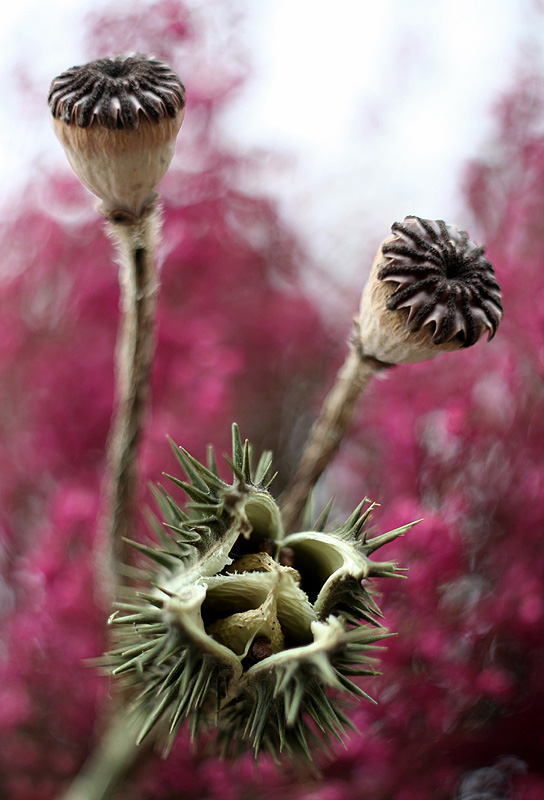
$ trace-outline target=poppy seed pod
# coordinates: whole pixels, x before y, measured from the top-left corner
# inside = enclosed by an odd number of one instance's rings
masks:
[[[483,257],[484,247],[476,245],[465,232],[442,222],[407,216],[402,223],[397,222],[392,225],[392,235],[383,242],[378,251],[362,297],[359,317],[360,343],[364,354],[387,364],[414,363],[426,360],[446,351],[451,351],[472,346],[487,332],[489,340],[494,336],[502,317],[501,292],[491,264]]]
[[[69,162],[84,185],[102,201],[100,209],[105,216],[114,216],[117,211],[139,218],[156,197],[155,188],[164,176],[173,158],[176,137],[184,117],[185,90],[177,74],[164,61],[141,55],[120,55],[113,58],[105,58],[69,69],[53,80],[48,97],[54,129],[66,152]]]

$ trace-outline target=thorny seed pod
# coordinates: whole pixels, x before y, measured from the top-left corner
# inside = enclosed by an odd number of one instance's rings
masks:
[[[102,200],[101,212],[108,216],[124,212],[139,218],[156,196],[155,188],[164,176],[173,158],[176,137],[184,117],[185,90],[177,74],[164,62],[155,58],[132,54],[101,59],[69,69],[53,80],[48,98],[55,131],[67,154],[68,160],[83,184]]]
[[[155,492],[168,531],[151,515],[151,521],[162,546],[133,543],[157,565],[156,573],[145,578],[155,589],[148,592],[132,592],[111,619],[118,647],[106,657],[107,666],[136,692],[135,708],[146,716],[139,741],[157,724],[167,753],[183,720],[188,720],[194,737],[203,729],[217,727],[222,753],[234,756],[249,748],[255,752],[308,756],[311,743],[326,745],[331,736],[339,740],[351,725],[343,709],[343,697],[367,696],[351,677],[375,674],[375,645],[388,634],[379,622],[381,614],[369,591],[368,578],[402,574],[393,562],[376,563],[368,557],[375,549],[402,534],[409,526],[369,539],[366,525],[370,511],[361,504],[341,527],[325,533],[330,505],[312,527],[306,519],[304,532],[285,536],[278,506],[270,493],[271,453],[264,452],[254,470],[249,442],[242,443],[237,426],[233,426],[232,485],[220,479],[212,449],[207,468],[179,447],[173,450],[190,481],[171,480],[190,497],[184,511],[162,487]]]
[[[502,316],[501,293],[491,265],[483,256],[484,248],[471,241],[466,233],[440,220],[436,221],[407,216],[402,223],[397,222],[392,225],[392,235],[383,242],[378,251],[362,297],[359,317],[360,343],[365,355],[389,364],[412,363],[426,360],[444,352],[472,346],[487,332],[489,340],[494,336]]]

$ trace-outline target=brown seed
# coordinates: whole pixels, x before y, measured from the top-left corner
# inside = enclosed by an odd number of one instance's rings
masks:
[[[289,547],[285,547],[280,550],[279,559],[280,565],[288,567],[293,567],[295,563],[295,551]]]
[[[250,656],[256,661],[261,661],[271,656],[273,653],[271,641],[265,636],[260,636],[255,638],[250,649]]]
[[[264,538],[259,541],[258,548],[258,553],[266,553],[270,555],[274,554],[276,547],[275,541],[269,538]]]

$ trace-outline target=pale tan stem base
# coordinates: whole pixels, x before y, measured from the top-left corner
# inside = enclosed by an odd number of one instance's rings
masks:
[[[109,219],[109,233],[116,243],[119,255],[120,303],[122,317],[116,349],[115,410],[108,446],[104,513],[100,529],[103,538],[99,550],[98,577],[101,600],[109,609],[122,580],[120,571],[124,560],[126,545],[124,537],[130,537],[134,518],[133,503],[137,487],[137,453],[148,401],[151,366],[154,352],[154,333],[157,297],[159,285],[155,260],[155,254],[160,226],[160,219],[158,209],[151,208],[139,218]]]
[[[119,709],[101,738],[100,742],[61,800],[106,800],[123,781],[131,770],[138,756],[142,751],[147,752],[147,747],[139,748],[135,743],[142,721],[136,714],[130,713],[125,709]]]
[[[298,465],[290,484],[280,499],[280,503],[286,532],[291,532],[295,530],[310,493],[317,481],[336,453],[352,421],[357,401],[359,397],[373,376],[387,366],[364,356],[356,341],[351,346],[350,352],[338,373],[333,387],[325,399],[319,416],[310,433]]]

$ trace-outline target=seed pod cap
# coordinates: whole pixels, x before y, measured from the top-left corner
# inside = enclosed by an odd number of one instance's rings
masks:
[[[361,344],[365,355],[390,364],[421,362],[444,352],[473,346],[486,332],[489,340],[494,336],[502,317],[501,292],[491,264],[484,257],[484,248],[471,241],[465,232],[443,222],[407,216],[402,223],[397,222],[391,227],[392,234],[380,246],[362,297],[359,318]]]
[[[66,152],[71,165],[84,185],[103,201],[101,210],[107,217],[119,210],[139,217],[156,196],[155,188],[166,172],[173,158],[176,137],[183,120],[185,105],[185,90],[177,74],[164,61],[143,55],[131,54],[102,59],[69,69],[53,80],[48,97],[54,129]]]

